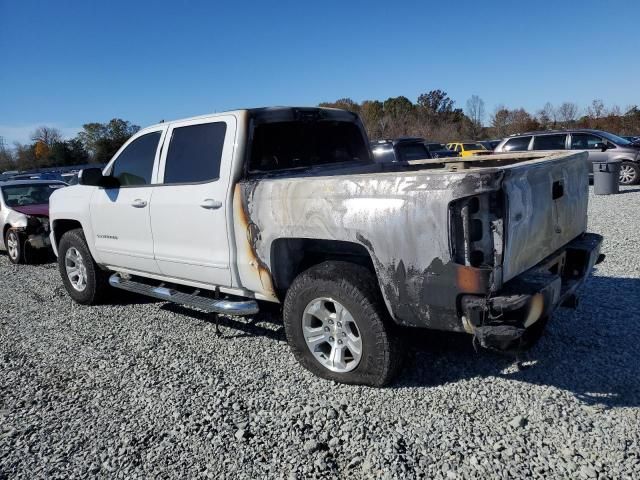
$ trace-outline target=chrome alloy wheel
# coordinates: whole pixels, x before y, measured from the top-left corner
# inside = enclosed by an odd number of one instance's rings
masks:
[[[8,254],[14,261],[18,259],[19,251],[19,239],[18,234],[14,231],[10,231],[7,235],[7,250]]]
[[[620,168],[619,178],[619,182],[624,185],[628,185],[633,183],[636,179],[636,171],[631,165],[627,165],[623,164]]]
[[[334,299],[322,297],[311,301],[304,310],[302,318],[302,328],[305,341],[309,349],[316,359],[325,367],[333,372],[344,373],[351,371],[357,367],[362,357],[362,338],[355,320],[349,311],[340,303]]]
[[[79,251],[74,247],[70,247],[65,254],[65,267],[68,278],[71,284],[76,291],[81,292],[85,290],[87,285],[87,274],[83,259]]]

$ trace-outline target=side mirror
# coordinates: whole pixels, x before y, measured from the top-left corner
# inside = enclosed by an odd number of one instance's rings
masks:
[[[116,188],[119,186],[119,182],[114,178],[110,176],[104,176],[101,168],[87,168],[80,171],[78,175],[78,184],[82,185],[93,186],[108,188]]]
[[[603,153],[604,152],[608,149],[606,142],[598,142],[594,144],[594,146],[596,149],[600,149]]]

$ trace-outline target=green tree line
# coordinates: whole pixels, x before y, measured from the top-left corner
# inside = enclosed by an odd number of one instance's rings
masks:
[[[11,150],[0,137],[0,172],[11,170],[17,170],[21,171],[49,167],[69,166],[90,163],[106,163],[115,153],[140,127],[124,120],[116,118],[106,123],[87,123],[75,137],[70,139],[63,139],[59,130],[52,127],[44,126],[37,128],[31,137],[31,142],[23,144],[17,142]]]

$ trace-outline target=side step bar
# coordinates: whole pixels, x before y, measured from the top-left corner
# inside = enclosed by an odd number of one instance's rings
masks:
[[[259,310],[258,303],[254,300],[241,300],[213,299],[198,295],[198,290],[193,294],[189,294],[161,286],[154,286],[139,282],[123,278],[117,272],[109,277],[109,283],[112,287],[147,296],[200,309],[210,313],[233,315],[240,316],[257,314]]]

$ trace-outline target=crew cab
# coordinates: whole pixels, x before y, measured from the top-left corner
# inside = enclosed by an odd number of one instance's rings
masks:
[[[584,152],[508,154],[484,157],[422,159],[385,164],[373,161],[363,126],[357,114],[337,109],[283,107],[240,110],[157,124],[139,131],[119,150],[103,170],[82,170],[78,184],[54,193],[51,199],[51,241],[57,254],[61,278],[69,295],[82,305],[102,301],[111,286],[202,309],[213,314],[254,315],[265,301],[282,304],[285,332],[293,353],[302,365],[319,376],[341,382],[380,385],[390,382],[401,363],[402,349],[398,328],[409,327],[466,332],[484,347],[516,350],[528,345],[557,306],[571,304],[577,290],[598,260],[601,237],[587,232],[587,166]]]

